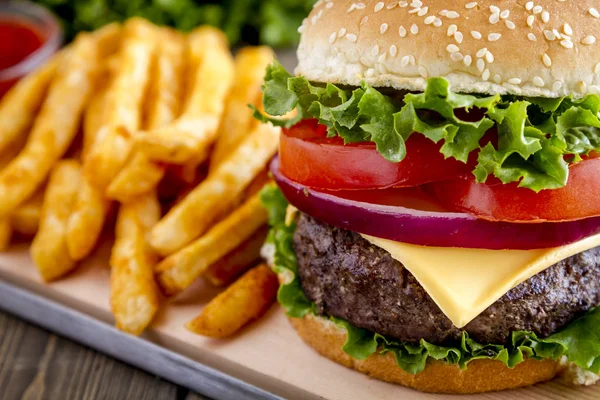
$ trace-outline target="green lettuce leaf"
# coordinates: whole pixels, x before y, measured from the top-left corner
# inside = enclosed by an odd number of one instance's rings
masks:
[[[408,373],[415,374],[423,371],[429,359],[438,360],[464,368],[472,361],[478,359],[498,360],[511,369],[528,358],[537,359],[556,359],[563,356],[583,369],[596,373],[600,373],[600,307],[593,309],[558,332],[544,339],[538,337],[532,332],[521,331],[513,332],[510,344],[481,344],[472,339],[464,331],[460,342],[452,346],[442,346],[433,344],[423,340],[417,343],[406,343],[356,327],[347,321],[330,316],[332,322],[347,332],[347,338],[342,350],[354,358],[362,360],[376,353],[381,354],[392,353],[399,367]],[[268,185],[261,193],[261,200],[269,212],[269,222],[271,229],[268,240],[275,246],[274,270],[279,274],[283,274],[290,279],[279,287],[278,299],[289,317],[300,318],[308,314],[317,315],[316,305],[306,298],[297,278],[297,263],[292,243],[293,235],[296,227],[294,223],[286,226],[285,219],[288,202],[276,185]]]
[[[363,82],[360,87],[353,90],[331,84],[323,85],[311,84],[306,78],[292,76],[276,61],[266,70],[263,103],[267,116],[255,110],[255,116],[265,122],[269,121],[278,126],[290,127],[300,120],[314,118],[327,127],[329,136],[339,136],[347,143],[370,141],[376,144],[377,149],[387,161],[400,162],[406,155],[406,141],[414,133],[421,134],[434,142],[442,142],[441,153],[447,158],[451,157],[466,163],[473,152],[479,152],[473,173],[478,182],[485,182],[491,174],[504,183],[518,182],[519,186],[536,191],[563,187],[568,182],[569,164],[580,161],[582,156],[600,149],[600,97],[592,94],[578,100],[567,97],[553,99],[510,96],[481,96],[453,93],[444,78],[429,78],[425,91],[419,94],[407,93],[401,98],[389,96]],[[495,126],[497,133],[497,141],[487,139],[486,133]],[[291,118],[281,118],[295,109],[296,115]]]

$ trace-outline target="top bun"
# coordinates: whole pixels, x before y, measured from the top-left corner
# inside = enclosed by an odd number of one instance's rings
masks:
[[[299,63],[296,72],[312,81],[329,82],[357,86],[363,80],[373,86],[423,91],[428,77],[445,77],[454,91],[468,93],[511,94],[527,96],[554,97],[569,95],[580,97],[590,93],[600,95],[600,3],[596,0],[538,0],[534,1],[496,0],[492,1],[438,0],[386,1],[367,0],[359,1],[319,0],[299,30],[302,34],[298,52]]]

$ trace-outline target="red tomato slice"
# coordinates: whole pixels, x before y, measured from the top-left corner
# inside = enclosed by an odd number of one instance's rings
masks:
[[[340,137],[326,138],[326,127],[318,124],[317,120],[304,120],[289,129],[284,129],[280,143],[281,172],[290,179],[306,186],[331,190],[346,190],[417,186],[426,183],[454,178],[469,173],[472,169],[472,163],[464,164],[454,159],[445,159],[440,152],[441,144],[436,144],[419,134],[413,135],[406,142],[407,154],[404,160],[399,163],[393,163],[384,159],[378,152],[374,143],[356,143],[344,145]]]
[[[569,172],[569,179],[567,185],[563,188],[551,190],[543,190],[537,193],[529,189],[519,188],[516,183],[506,184],[497,183],[491,184],[481,184],[476,182],[472,176],[463,177],[443,182],[431,183],[425,187],[425,191],[435,197],[441,204],[452,209],[470,212],[482,218],[497,221],[523,222],[566,221],[581,219],[600,215],[600,157],[582,161],[572,166]]]

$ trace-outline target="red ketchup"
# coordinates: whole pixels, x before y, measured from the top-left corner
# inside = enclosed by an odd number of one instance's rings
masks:
[[[10,19],[0,18],[0,72],[8,69],[18,64],[41,47],[44,42],[44,36],[35,26],[25,21],[17,19]],[[14,79],[0,80],[0,97],[2,97],[11,86],[15,84],[19,77],[15,77]]]

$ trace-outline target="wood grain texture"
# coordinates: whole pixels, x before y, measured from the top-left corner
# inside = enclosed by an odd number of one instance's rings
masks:
[[[129,366],[22,321],[0,311],[0,398],[8,400],[17,399],[29,400],[48,399],[115,399],[206,400],[206,398]]]

